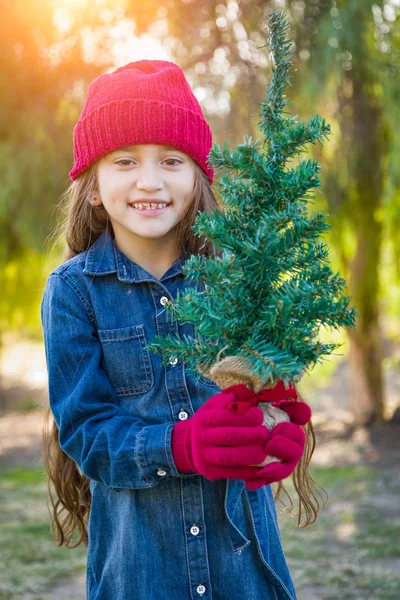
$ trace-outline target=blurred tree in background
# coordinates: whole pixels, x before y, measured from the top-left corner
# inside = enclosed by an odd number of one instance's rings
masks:
[[[243,1],[175,0],[136,2],[132,0],[40,0],[17,0],[0,4],[4,58],[0,63],[0,82],[4,91],[0,111],[0,164],[2,185],[0,195],[1,274],[0,329],[14,328],[39,336],[39,303],[53,254],[43,257],[46,241],[56,223],[54,208],[69,182],[68,173],[72,165],[72,129],[78,117],[87,86],[94,77],[123,63],[142,58],[164,58],[176,61],[184,70],[206,114],[218,144],[228,139],[231,147],[242,142],[244,133],[257,137],[258,106],[269,80],[270,65],[265,46],[267,13],[284,8],[289,15],[295,47],[295,81],[289,92],[292,112],[305,119],[318,112],[331,124],[333,133],[328,144],[311,151],[322,164],[322,192],[315,197],[315,209],[328,212],[333,231],[327,235],[335,268],[343,273],[360,316],[356,331],[350,335],[354,410],[358,422],[369,423],[384,416],[382,376],[383,340],[394,338],[400,327],[396,306],[400,300],[400,268],[398,259],[400,246],[400,181],[395,168],[400,151],[394,132],[399,119],[399,57],[400,51],[399,0],[343,0],[339,3],[332,0]],[[142,42],[154,41],[147,51]]]
[[[384,416],[382,370],[383,347],[381,315],[383,295],[388,293],[388,289],[380,285],[381,255],[392,256],[393,277],[399,281],[399,263],[394,259],[399,252],[400,207],[389,180],[398,176],[389,161],[394,151],[394,132],[400,92],[398,74],[400,65],[399,30],[394,3],[348,0],[336,4],[326,1],[306,3],[295,13],[298,53],[306,59],[298,77],[308,79],[303,96],[307,104],[332,105],[332,116],[336,126],[336,137],[324,155],[325,191],[334,232],[331,239],[341,263],[341,268],[349,282],[349,290],[360,314],[356,330],[349,330],[353,381],[352,391],[353,411],[359,422],[367,423]]]
[[[0,284],[2,291],[0,303],[0,332],[10,328],[22,330],[27,333],[40,330],[38,309],[45,281],[43,251],[54,223],[52,216],[60,195],[70,182],[68,172],[72,164],[72,129],[79,115],[87,83],[103,71],[104,65],[86,60],[85,53],[85,36],[91,30],[101,29],[102,22],[99,14],[91,10],[79,11],[79,3],[47,0],[17,0],[12,3],[1,3],[0,14],[2,29],[3,58],[0,62],[0,84],[3,91],[0,106],[0,236],[2,241],[0,249]],[[103,43],[107,45],[108,37],[103,30]],[[69,10],[61,10],[64,4]],[[116,12],[114,21],[120,16]]]

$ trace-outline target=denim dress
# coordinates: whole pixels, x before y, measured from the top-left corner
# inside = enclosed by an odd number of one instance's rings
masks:
[[[172,356],[167,366],[162,365],[161,357],[146,350],[145,345],[157,334],[196,335],[191,323],[179,324],[165,308],[167,301],[174,301],[177,291],[200,283],[186,281],[182,268],[183,254],[159,280],[123,254],[118,248],[109,232],[104,232],[91,248],[59,266],[49,275],[41,306],[41,315],[49,380],[49,397],[51,409],[58,428],[60,445],[90,480],[92,503],[88,528],[89,536],[86,583],[88,600],[295,600],[296,595],[283,551],[272,491],[268,485],[254,491],[245,489],[243,480],[209,480],[195,473],[178,473],[171,450],[171,433],[174,423],[191,417],[220,388],[208,378],[197,378],[185,370],[185,365]]]

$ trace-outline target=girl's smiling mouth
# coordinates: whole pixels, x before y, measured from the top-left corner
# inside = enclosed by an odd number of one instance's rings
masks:
[[[166,211],[169,207],[169,203],[162,203],[140,202],[136,202],[128,205],[129,207],[137,213],[147,217],[156,216]]]

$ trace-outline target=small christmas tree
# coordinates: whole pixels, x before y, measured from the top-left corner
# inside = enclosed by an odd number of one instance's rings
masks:
[[[259,128],[264,134],[264,140],[254,142],[246,135],[243,143],[230,152],[226,141],[223,150],[215,143],[208,158],[216,170],[227,169],[218,182],[224,206],[222,211],[198,214],[193,229],[195,234],[212,241],[214,256],[192,256],[184,263],[184,272],[189,281],[202,281],[204,286],[194,286],[179,293],[175,303],[166,306],[179,321],[194,323],[197,337],[157,336],[147,347],[154,352],[162,353],[164,365],[172,355],[184,361],[188,369],[198,374],[203,373],[223,387],[243,382],[256,391],[282,380],[286,385],[298,381],[302,374],[336,349],[339,344],[324,344],[317,338],[321,325],[336,328],[355,325],[356,310],[347,308],[350,298],[342,296],[345,280],[331,271],[328,262],[329,249],[318,237],[331,227],[321,212],[307,216],[308,191],[320,186],[318,162],[310,159],[293,164],[293,158],[302,152],[306,144],[319,142],[328,137],[330,126],[318,115],[303,124],[285,114],[285,87],[290,84],[288,75],[291,65],[290,42],[285,37],[288,27],[283,13],[272,12],[269,18],[270,48],[274,62],[271,86],[266,88],[266,101],[261,103]]]

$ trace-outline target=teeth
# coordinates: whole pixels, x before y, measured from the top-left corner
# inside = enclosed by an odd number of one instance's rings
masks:
[[[166,207],[168,205],[165,203],[135,203],[133,204],[134,208],[141,210],[147,210],[162,209]]]

